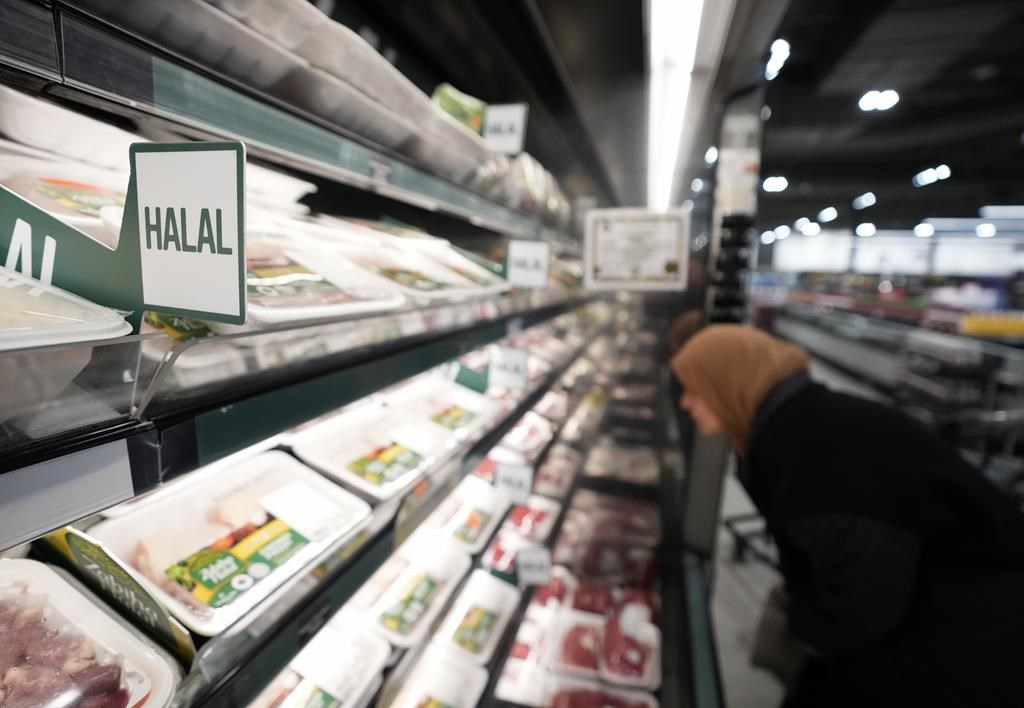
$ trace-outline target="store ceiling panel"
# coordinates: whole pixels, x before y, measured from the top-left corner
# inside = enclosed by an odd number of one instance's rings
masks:
[[[765,127],[762,174],[786,176],[791,186],[782,193],[762,194],[759,207],[762,225],[771,226],[813,216],[826,206],[835,206],[840,215],[834,225],[851,226],[868,220],[881,228],[910,228],[928,216],[976,216],[983,204],[1024,204],[1024,45],[1018,40],[1024,31],[1024,3],[1013,0],[881,0],[853,3],[834,0],[797,0],[792,3],[776,35],[789,41],[793,53],[779,77],[769,84],[765,100],[773,112]],[[861,111],[857,103],[868,90],[897,90],[900,101],[889,110]],[[921,188],[910,182],[919,171],[940,165],[949,165],[952,177]],[[869,190],[877,195],[877,205],[861,211],[852,209],[852,199]]]

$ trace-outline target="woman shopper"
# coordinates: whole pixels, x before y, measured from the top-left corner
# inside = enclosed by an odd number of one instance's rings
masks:
[[[1024,708],[1024,515],[939,437],[893,408],[828,390],[808,379],[806,352],[757,329],[717,324],[693,336],[671,361],[673,370],[685,389],[681,403],[704,434],[724,433],[731,438],[739,458],[742,481],[776,542],[786,592],[788,632],[807,649],[807,656],[783,706],[816,708],[934,706]]]

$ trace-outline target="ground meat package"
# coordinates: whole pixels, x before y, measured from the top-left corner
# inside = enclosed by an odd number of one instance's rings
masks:
[[[516,559],[518,551],[524,548],[532,548],[538,545],[507,527],[503,526],[497,533],[481,559],[481,565],[492,572],[507,579],[516,579]]]
[[[651,695],[635,690],[613,688],[591,681],[560,676],[555,676],[548,682],[545,699],[539,704],[545,708],[658,708],[658,701]]]
[[[561,566],[552,566],[552,578],[549,583],[536,589],[533,598],[533,604],[554,609],[569,605],[572,600],[579,581],[565,568]]]
[[[172,660],[113,617],[83,590],[78,589],[52,569],[35,561],[3,558],[0,562],[0,661],[0,705],[7,707],[64,706],[71,708],[117,708],[169,705],[180,675]]]
[[[90,534],[137,573],[139,580],[187,627],[201,636],[214,636],[247,613],[322,552],[354,535],[370,521],[370,507],[362,501],[281,451],[271,451],[225,465],[214,465],[194,473],[195,477],[159,491],[131,505],[130,511],[104,520],[89,529]]]
[[[627,446],[618,444],[608,436],[602,436],[591,449],[584,468],[584,473],[589,477],[614,479],[641,485],[655,485],[660,477],[660,462],[656,451],[648,447]]]
[[[453,607],[435,634],[433,640],[436,645],[471,663],[483,665],[489,662],[519,602],[521,594],[517,588],[481,570],[476,570],[472,575],[456,600]]]
[[[565,498],[582,464],[582,455],[567,445],[558,443],[551,448],[537,469],[534,480],[533,491],[537,494],[560,500]]]
[[[517,504],[511,509],[505,522],[505,526],[512,529],[528,540],[537,543],[545,543],[550,536],[562,507],[559,503],[538,495],[531,495],[525,504]]]
[[[565,419],[568,414],[569,402],[569,394],[562,390],[553,389],[546,392],[539,402],[534,406],[533,410],[540,415],[549,420],[558,423]]]
[[[481,667],[459,660],[443,650],[431,647],[426,650],[403,685],[398,695],[390,705],[394,708],[476,708],[486,687],[489,673]]]
[[[629,687],[655,690],[660,686],[661,678],[660,630],[645,619],[645,613],[628,611],[606,618],[570,609],[563,609],[558,613],[553,634],[546,644],[551,667],[558,673],[598,680]]]
[[[336,626],[332,621],[319,631],[291,661],[288,667],[275,678],[250,706],[250,708],[282,708],[316,706],[329,706],[333,708],[362,708],[372,700],[390,654],[390,647],[385,640],[365,630]]]
[[[557,672],[598,680],[601,674],[600,668],[603,645],[604,620],[591,614],[568,610],[561,610],[557,614],[552,635],[548,639],[546,643],[551,667]]]
[[[500,448],[513,454],[514,458],[499,460],[505,462],[533,465],[537,462],[542,452],[554,436],[554,427],[552,423],[536,413],[531,411],[526,413],[500,441]]]

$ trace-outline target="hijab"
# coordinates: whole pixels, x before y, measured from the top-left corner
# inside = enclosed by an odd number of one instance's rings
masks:
[[[725,432],[730,435],[737,451],[743,454],[759,406],[772,390],[785,379],[808,368],[809,358],[804,350],[760,330],[743,325],[711,325],[693,336],[673,358],[671,364],[673,372],[687,390],[703,401],[720,420]]]

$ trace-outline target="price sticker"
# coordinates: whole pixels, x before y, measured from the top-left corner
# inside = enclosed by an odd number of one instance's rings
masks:
[[[489,368],[489,374],[488,383],[492,385],[511,389],[524,390],[528,388],[528,363],[529,353],[525,350],[507,347],[499,347],[492,358]]]
[[[523,504],[527,503],[532,492],[534,471],[531,466],[501,463],[496,465],[494,473],[494,482],[495,486],[506,491],[514,504]]]
[[[550,550],[542,547],[524,548],[519,550],[516,555],[516,561],[519,580],[521,584],[531,586],[543,586],[549,584],[552,578],[552,559]]]
[[[506,278],[510,285],[520,288],[543,288],[547,286],[549,277],[550,244],[542,241],[516,240],[511,240],[508,245],[508,250],[506,262]]]

